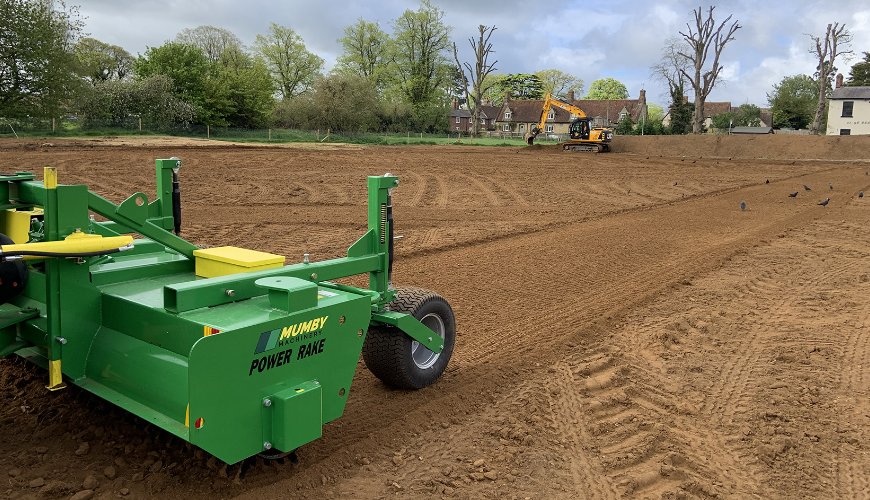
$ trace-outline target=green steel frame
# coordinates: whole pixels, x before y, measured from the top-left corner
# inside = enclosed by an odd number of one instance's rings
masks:
[[[144,193],[135,193],[117,206],[81,185],[56,185],[56,171],[47,168],[43,182],[28,173],[0,176],[0,209],[44,208],[43,230],[31,233],[33,241],[58,241],[77,231],[102,235],[139,234],[132,249],[106,256],[29,261],[29,280],[23,292],[8,304],[0,305],[0,357],[14,353],[49,369],[48,389],[57,390],[69,381],[232,463],[268,449],[290,451],[320,436],[322,425],[341,416],[368,327],[379,324],[394,326],[436,353],[442,351],[442,339],[413,317],[385,309],[395,296],[390,286],[391,234],[390,190],[398,185],[398,178],[392,176],[368,177],[368,231],[348,249],[347,257],[207,279],[195,277],[193,251],[198,247],[173,234],[172,170],[180,167],[180,159],[156,160],[157,198],[149,202]],[[370,288],[364,289],[331,283],[335,279],[368,273]]]

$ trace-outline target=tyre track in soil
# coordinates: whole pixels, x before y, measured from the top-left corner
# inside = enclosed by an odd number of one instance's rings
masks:
[[[292,477],[277,484],[246,493],[248,497],[317,484],[319,479],[335,481],[352,473],[354,454],[382,455],[401,448],[402,436],[432,430],[431,419],[450,407],[459,419],[478,413],[488,400],[503,387],[503,376],[520,377],[536,370],[522,363],[548,364],[565,358],[562,348],[566,338],[589,340],[590,330],[606,328],[622,315],[687,277],[713,269],[731,256],[794,227],[802,227],[827,213],[809,202],[795,206],[782,203],[780,189],[758,186],[646,210],[620,214],[600,220],[568,225],[531,237],[524,235],[427,257],[423,271],[414,271],[415,258],[402,263],[400,281],[423,283],[433,269],[451,270],[439,272],[440,283],[431,285],[455,303],[460,332],[454,363],[444,380],[432,389],[397,397],[360,371],[344,418],[304,451],[305,462]],[[510,298],[491,294],[490,285],[514,287],[515,282],[533,295],[543,293],[559,299],[538,298],[540,314],[531,317]],[[836,186],[858,187],[864,180],[855,169],[843,169],[804,177],[819,184],[831,178]],[[630,250],[635,262],[618,259],[619,267],[604,257],[627,242],[637,242],[640,234],[645,240]],[[732,479],[743,473],[734,463],[726,463],[709,475]],[[550,269],[547,263],[581,261],[586,256],[585,269]],[[742,213],[735,209],[738,199],[753,199],[753,210]],[[534,344],[542,326],[546,326],[548,343]],[[654,437],[646,443],[648,456],[662,438]],[[647,390],[648,407],[657,406],[654,390]],[[651,269],[659,269],[651,281],[640,278]],[[713,451],[724,444],[720,438],[705,449]],[[634,485],[623,485],[626,491],[645,485],[637,480]],[[663,397],[660,406],[673,406]],[[395,419],[385,426],[386,414]],[[648,227],[656,227],[656,233],[644,232]],[[834,192],[842,198],[847,196],[846,191]],[[583,477],[582,466],[574,476]],[[521,262],[541,264],[521,266]],[[585,287],[589,293],[577,293]]]

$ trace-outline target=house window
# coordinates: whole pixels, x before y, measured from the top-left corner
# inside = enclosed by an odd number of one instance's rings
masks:
[[[458,115],[455,119],[455,123],[457,124],[461,123],[461,120],[459,116]]]
[[[623,113],[625,112],[619,114],[619,121],[623,121],[627,115],[627,113]]]
[[[503,131],[508,132],[510,131],[510,125],[508,124],[503,124]]]
[[[525,131],[525,124],[520,124],[519,127],[519,131],[521,132]]]
[[[838,135],[851,135],[851,129],[840,129],[840,134]]]
[[[512,114],[510,111],[506,111],[504,114],[504,119],[506,120],[510,120],[512,116]]]
[[[841,117],[853,117],[853,110],[854,102],[852,101],[844,101],[843,104]]]
[[[546,124],[546,132],[548,133],[552,133],[553,131],[553,126],[552,124],[548,124],[547,126]]]
[[[548,112],[547,119],[549,120],[553,120],[555,117],[555,112],[551,110],[551,111]]]

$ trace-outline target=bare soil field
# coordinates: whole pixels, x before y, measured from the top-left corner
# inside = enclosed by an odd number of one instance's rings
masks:
[[[799,137],[741,138],[695,137],[628,140],[613,154],[566,153],[551,147],[258,147],[182,141],[2,141],[0,156],[5,171],[58,167],[62,183],[81,183],[116,202],[137,191],[154,191],[153,158],[182,157],[183,236],[198,244],[244,246],[286,255],[292,263],[308,252],[313,260],[340,256],[365,228],[365,176],[392,172],[401,178],[394,195],[397,241],[396,283],[436,289],[450,301],[457,315],[458,335],[453,359],[438,384],[417,392],[389,390],[360,364],[343,418],[325,427],[323,438],[299,449],[299,464],[258,459],[229,466],[74,386],[57,394],[44,391],[45,372],[14,359],[0,360],[0,494],[4,498],[66,498],[88,488],[98,498],[643,498],[868,498],[870,482],[870,196],[858,199],[858,191],[870,191],[870,141]]]

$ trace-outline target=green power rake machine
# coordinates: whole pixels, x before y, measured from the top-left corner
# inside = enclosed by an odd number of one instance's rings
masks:
[[[231,464],[258,454],[268,457],[282,456],[321,436],[323,425],[342,416],[361,351],[367,367],[388,386],[419,390],[440,378],[453,351],[456,322],[450,304],[437,294],[416,288],[394,289],[391,284],[393,257],[392,189],[399,185],[397,176],[368,176],[368,230],[348,249],[346,257],[327,260],[284,265],[283,256],[229,246],[200,248],[181,238],[180,159],[156,160],[157,196],[151,201],[140,191],[116,206],[83,185],[61,185],[53,168],[46,168],[42,182],[26,171],[0,177],[0,357],[17,355],[47,369],[48,390],[61,390],[70,382],[156,425]],[[368,289],[334,282],[341,278],[368,274]]]

